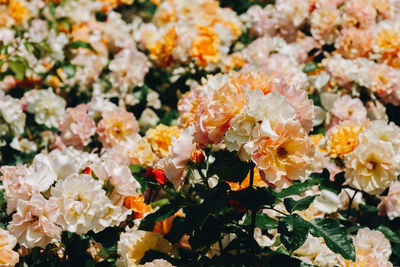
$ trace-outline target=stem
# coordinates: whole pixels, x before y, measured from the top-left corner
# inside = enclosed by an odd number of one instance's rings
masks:
[[[349,197],[349,202],[347,210],[347,217],[348,217],[350,216],[350,212],[353,201],[355,197],[358,192],[359,191],[355,191],[352,197],[350,199],[350,195],[345,191],[348,195]]]
[[[207,187],[208,188],[210,188],[208,184],[208,180],[204,174],[203,173],[200,166],[196,166],[196,168],[200,175],[204,183]]]
[[[156,199],[160,190],[160,188],[157,188],[157,190],[152,192],[154,192],[154,195],[152,196],[150,196],[150,202],[154,202]]]
[[[285,216],[288,216],[290,214],[287,214],[274,208],[269,206],[264,206],[266,207],[262,207],[264,208],[272,210],[281,214]]]
[[[254,233],[256,217],[257,210],[251,210],[251,227],[249,233],[249,235],[252,237],[250,238],[254,238]],[[250,178],[249,187],[252,188],[253,188],[254,174],[254,166],[251,166],[250,173]]]
[[[222,254],[223,248],[221,236],[220,237],[218,240],[218,242],[220,250],[220,256]]]
[[[249,187],[253,187],[254,173],[254,168],[255,167],[251,166],[250,173],[250,178]]]

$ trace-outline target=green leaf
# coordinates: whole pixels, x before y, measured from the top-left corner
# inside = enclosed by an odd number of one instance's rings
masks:
[[[324,169],[322,173],[313,173],[310,175],[309,180],[313,181],[315,184],[319,184],[319,188],[320,190],[324,189],[328,190],[337,194],[339,194],[342,189],[342,186],[345,180],[344,176],[344,172],[341,172],[335,175],[334,180],[335,181],[330,181],[330,175],[328,170]]]
[[[263,230],[268,230],[277,228],[278,226],[279,221],[276,220],[263,213],[259,213],[256,215],[255,226]],[[246,216],[246,218],[244,224],[246,226],[252,225],[251,224],[251,216]]]
[[[382,232],[388,240],[394,243],[400,244],[400,234],[398,234],[393,231],[389,228],[383,225],[379,225],[376,230],[378,230]]]
[[[24,45],[26,49],[29,53],[33,53],[35,49],[34,45],[33,44],[29,42],[25,42]]]
[[[76,42],[71,42],[69,45],[69,47],[73,49],[84,48],[88,49],[94,52],[96,52],[95,50],[90,43],[88,43],[81,41],[74,41]]]
[[[51,15],[54,17],[56,16],[56,5],[54,3],[50,3],[49,6],[49,10]]]
[[[164,220],[170,217],[176,213],[174,212],[179,211],[180,207],[174,204],[169,204],[164,206],[163,206],[158,210],[155,212],[144,217],[141,222],[139,228],[141,230],[149,231],[153,231],[155,224],[160,221]]]
[[[287,188],[282,190],[281,192],[277,193],[276,194],[277,197],[282,198],[292,195],[299,195],[303,192],[304,192],[316,184],[315,181],[311,180],[308,180],[302,183],[298,181],[295,181],[291,186]]]
[[[186,232],[187,228],[185,218],[180,216],[178,216],[173,219],[173,220],[171,228],[168,233],[163,237],[173,244],[179,242],[182,237]]]
[[[8,45],[0,45],[0,54],[4,55],[8,54]]]
[[[281,217],[278,225],[278,231],[280,234],[280,239],[287,249],[291,253],[301,246],[306,240],[308,235],[309,227],[306,221],[302,219],[299,215],[293,214],[285,217]]]
[[[18,80],[23,80],[25,75],[26,70],[26,66],[24,63],[24,62],[18,60],[16,61],[12,61],[8,62],[9,67],[15,75],[15,78]]]
[[[172,122],[179,117],[179,112],[176,110],[173,110],[166,112],[164,116],[159,120],[157,124],[163,124],[168,126],[171,125]]]
[[[129,165],[129,167],[132,173],[134,174],[138,173],[140,173],[145,169],[140,165],[136,164],[133,164]]]
[[[216,159],[214,163],[209,167],[209,172],[210,176],[214,174],[218,175],[219,178],[226,181],[235,182],[242,182],[246,177],[249,171],[254,165],[247,163],[240,160],[236,153],[230,152],[226,150],[222,150],[224,151],[219,151],[214,153],[213,155]]]
[[[307,197],[297,200],[295,200],[291,198],[286,198],[284,199],[284,203],[286,210],[290,213],[297,210],[299,211],[303,211],[307,209],[314,200],[316,196],[307,196]]]
[[[342,255],[346,259],[355,261],[355,249],[353,244],[352,239],[343,226],[341,226],[339,222],[331,219],[325,218],[318,218],[308,222],[311,234],[316,237],[320,237],[324,238],[325,243],[334,253],[338,253]]]
[[[311,63],[307,63],[303,69],[303,72],[310,72],[315,71],[318,67],[316,63],[314,62],[309,62]]]
[[[76,72],[76,65],[65,65],[63,68],[63,70],[69,79],[70,78],[71,78],[75,76]]]
[[[242,206],[247,209],[252,210],[256,210],[262,208],[262,206],[268,205],[272,205],[274,203],[275,199],[275,198],[271,189],[272,188],[262,188],[258,187],[256,188],[248,187],[242,190],[230,192],[230,198],[239,201]]]

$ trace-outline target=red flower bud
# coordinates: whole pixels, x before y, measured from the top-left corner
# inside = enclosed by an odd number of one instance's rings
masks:
[[[166,178],[164,170],[160,169],[155,169],[153,170],[153,174],[154,174],[157,181],[162,185],[166,184],[167,178]]]
[[[86,167],[85,172],[84,170],[84,174],[92,175],[92,171],[90,167]]]
[[[200,164],[204,162],[205,160],[205,156],[202,150],[198,149],[196,149],[192,152],[191,157],[192,161],[196,164]]]
[[[153,174],[154,169],[150,167],[149,166],[146,170],[145,175],[146,178],[155,178],[154,172]]]

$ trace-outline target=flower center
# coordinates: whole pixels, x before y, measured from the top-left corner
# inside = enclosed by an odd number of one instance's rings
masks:
[[[32,224],[36,223],[39,219],[39,217],[35,215],[32,215],[30,221],[31,225]]]
[[[373,161],[369,161],[366,165],[367,170],[372,171],[377,167],[377,163]]]
[[[284,147],[280,147],[277,149],[277,153],[278,157],[283,158],[283,159],[287,157],[288,156],[288,152]]]

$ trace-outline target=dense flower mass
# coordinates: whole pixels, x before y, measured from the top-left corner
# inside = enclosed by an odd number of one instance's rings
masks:
[[[400,2],[396,0],[102,0],[0,0],[0,266],[304,266],[400,266],[400,37]]]

